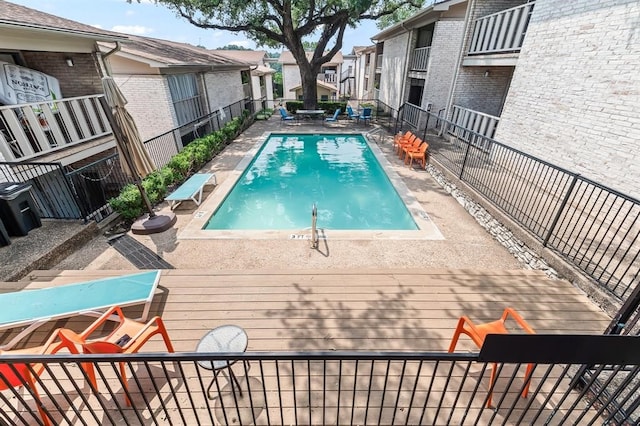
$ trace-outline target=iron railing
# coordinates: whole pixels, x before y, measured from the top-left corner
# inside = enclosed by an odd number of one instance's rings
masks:
[[[469,49],[469,54],[487,54],[520,51],[524,40],[531,15],[535,2],[530,2],[483,17],[476,20]]]
[[[529,231],[546,246],[592,278],[601,287],[620,300],[625,300],[640,281],[640,201],[589,179],[505,145],[442,117],[434,117],[430,120],[431,113],[421,112],[425,117],[426,127],[416,130],[421,134],[444,134],[446,142],[430,141],[432,157],[525,229]],[[400,117],[396,130],[410,125]]]
[[[83,212],[79,206],[79,200],[76,192],[70,182],[66,177],[62,165],[58,163],[29,163],[0,162],[0,182],[19,182],[31,185],[31,192],[38,209],[41,218],[64,219],[79,219],[83,217]]]
[[[56,424],[303,424],[307,425],[348,424],[404,425],[415,424],[631,424],[639,419],[640,396],[637,391],[640,353],[640,342],[635,337],[621,336],[550,335],[488,335],[480,353],[358,352],[275,353],[265,352],[218,354],[207,353],[110,355],[3,355],[0,359],[1,372],[0,383],[10,388],[0,394],[0,420],[12,424],[35,424],[41,421],[35,396],[29,389],[21,393],[8,383],[23,364],[39,363],[29,369],[36,379],[43,411]],[[237,382],[234,387],[221,373],[213,383],[211,371],[200,368],[198,362],[227,361]],[[81,363],[89,362],[96,368],[97,388],[90,384]],[[528,363],[534,364],[530,377],[524,373]],[[44,365],[44,373],[36,375],[37,365]],[[126,378],[120,374],[119,362],[125,367]],[[578,376],[584,366],[589,368]],[[491,395],[492,407],[487,407]],[[488,380],[495,373],[495,381]]]

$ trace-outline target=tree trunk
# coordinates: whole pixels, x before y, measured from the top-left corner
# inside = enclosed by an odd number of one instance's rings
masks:
[[[300,69],[303,94],[304,109],[316,109],[317,103],[317,78],[318,70],[314,70],[313,67],[304,67],[300,67]]]

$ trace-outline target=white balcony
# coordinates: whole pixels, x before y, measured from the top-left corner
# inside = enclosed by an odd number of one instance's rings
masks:
[[[337,74],[335,73],[321,73],[317,75],[317,80],[332,84],[336,84],[337,80]]]
[[[469,50],[469,55],[487,54],[491,54],[513,52],[519,52],[523,43],[530,18],[535,2],[531,2],[525,4],[483,17],[476,20],[474,27],[473,34]]]
[[[0,153],[5,161],[23,161],[111,134],[111,129],[98,99],[104,95],[87,96],[63,99],[52,102],[40,102],[6,106],[0,107]]]
[[[411,62],[411,70],[418,71],[426,71],[428,67],[430,52],[430,47],[422,47],[414,49]]]

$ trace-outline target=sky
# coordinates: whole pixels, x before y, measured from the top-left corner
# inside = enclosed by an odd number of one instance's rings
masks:
[[[212,49],[220,48],[226,45],[233,44],[252,49],[257,49],[255,43],[246,38],[244,34],[210,29],[200,29],[190,24],[162,5],[155,5],[151,0],[144,0],[139,3],[135,0],[131,4],[124,0],[8,0],[14,3],[106,30],[151,37],[199,45]],[[344,54],[350,53],[353,46],[367,46],[373,44],[369,38],[380,31],[372,21],[364,21],[356,29],[346,28],[342,50]]]

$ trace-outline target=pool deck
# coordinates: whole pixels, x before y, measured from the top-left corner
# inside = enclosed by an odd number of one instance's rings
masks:
[[[392,153],[392,136],[375,131],[375,127],[343,122],[326,127],[318,124],[281,124],[278,116],[253,125],[200,171],[215,172],[220,186],[205,188],[203,206],[185,202],[174,210],[178,220],[176,226],[160,234],[124,236],[131,248],[131,255],[124,255],[103,236],[95,238],[52,268],[31,272],[20,282],[0,283],[0,292],[39,288],[128,273],[150,267],[151,263],[134,263],[134,257],[140,254],[150,254],[165,263],[158,290],[151,308],[151,315],[161,315],[177,351],[192,351],[199,340],[208,330],[223,324],[235,324],[244,328],[249,336],[249,351],[373,350],[378,351],[446,351],[459,316],[466,315],[479,322],[496,319],[507,306],[516,308],[538,333],[601,333],[611,320],[579,290],[566,281],[550,279],[539,271],[526,270],[506,248],[497,241],[425,170],[408,168]],[[371,138],[396,174],[430,218],[443,238],[327,238],[321,240],[318,248],[311,248],[308,239],[293,239],[288,235],[274,235],[268,238],[190,238],[189,226],[232,178],[239,164],[265,133],[270,132],[371,132]],[[21,343],[25,346],[39,345],[55,327],[67,327],[80,331],[88,325],[90,318],[77,318],[45,324]],[[161,339],[154,337],[145,347],[145,351],[164,351]],[[476,350],[468,339],[462,339],[458,347],[460,351]],[[53,241],[37,238],[45,249]],[[4,332],[0,341],[8,340],[12,333]],[[138,312],[133,308],[126,310],[133,318]],[[158,210],[170,211],[166,202]]]
[[[177,217],[177,225],[163,233],[147,235],[126,235],[135,243],[155,254],[172,267],[179,269],[253,270],[266,268],[281,269],[370,268],[435,268],[504,270],[523,268],[516,258],[473,219],[467,212],[427,171],[417,168],[410,169],[392,152],[392,136],[372,125],[366,126],[344,121],[326,127],[320,123],[289,124],[280,122],[279,117],[273,116],[270,120],[258,121],[244,132],[219,155],[203,167],[201,172],[215,172],[219,186],[206,186],[201,209],[192,202],[184,202],[173,211]],[[327,239],[322,239],[317,249],[311,249],[309,239],[295,239],[287,232],[260,238],[249,231],[243,238],[196,238],[202,232],[191,224],[198,220],[206,220],[200,212],[210,205],[237,173],[237,166],[264,136],[265,132],[284,133],[362,132],[370,135],[370,140],[379,147],[390,167],[425,211],[443,238],[385,238],[352,236],[340,238],[334,233]],[[52,269],[136,270],[138,266],[107,243],[106,238],[101,236]],[[159,206],[160,211],[169,211],[168,202]]]

